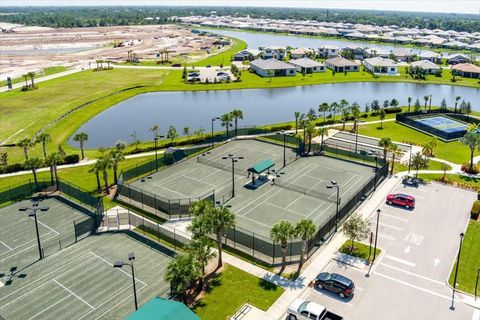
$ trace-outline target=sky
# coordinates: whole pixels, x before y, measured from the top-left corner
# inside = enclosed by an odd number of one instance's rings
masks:
[[[165,6],[180,5],[209,6],[249,6],[294,7],[323,8],[349,9],[382,10],[405,11],[439,12],[452,13],[468,13],[480,15],[480,0],[404,0],[400,1],[396,0],[337,0],[333,1],[329,0],[304,0],[300,1],[288,0],[200,0],[171,0],[167,1],[163,0],[0,0],[0,6],[10,6],[14,5],[19,6],[48,6],[94,5],[167,5]]]

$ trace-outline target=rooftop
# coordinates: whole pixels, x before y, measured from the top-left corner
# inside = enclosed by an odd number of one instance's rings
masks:
[[[325,65],[314,60],[307,58],[301,58],[299,59],[294,59],[289,61],[289,63],[297,66],[309,68],[312,67],[318,67],[323,66]]]
[[[342,57],[338,56],[330,59],[325,60],[326,63],[329,63],[333,65],[341,67],[344,66],[359,66],[361,65],[357,62],[346,59]]]
[[[273,70],[292,69],[296,67],[292,65],[285,62],[274,59],[267,59],[265,60],[261,59],[257,59],[253,61],[252,60],[251,65],[252,65],[262,69],[269,70]]]
[[[364,60],[364,63],[367,63],[374,66],[389,67],[396,67],[397,65],[393,60],[385,58],[378,57],[374,57],[372,58],[368,58]]]
[[[442,68],[429,60],[422,60],[420,61],[416,61],[411,63],[411,66],[414,67],[418,67],[422,69],[435,69],[439,70]]]
[[[480,73],[480,67],[470,63],[461,63],[463,64],[458,64],[454,66],[453,65],[453,69],[458,71],[476,73]]]

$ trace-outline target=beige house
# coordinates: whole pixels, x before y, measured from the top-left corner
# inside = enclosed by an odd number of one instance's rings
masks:
[[[455,70],[456,74],[461,76],[463,77],[480,79],[480,67],[470,63],[460,63],[462,64],[457,64],[452,67],[452,70]]]
[[[435,74],[440,71],[441,71],[441,67],[434,63],[428,60],[422,60],[420,61],[415,61],[411,63],[411,67],[414,68],[419,68],[425,71],[426,71],[427,74]]]
[[[298,59],[293,59],[289,61],[289,63],[295,66],[297,71],[298,72],[308,74],[321,72],[325,72],[325,64],[317,62],[317,61],[307,58],[302,58]]]
[[[336,72],[358,72],[360,69],[360,63],[346,59],[340,56],[337,57],[325,60],[325,63],[326,67]]]

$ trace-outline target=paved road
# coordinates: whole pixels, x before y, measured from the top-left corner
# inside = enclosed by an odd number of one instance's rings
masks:
[[[454,304],[456,310],[451,310],[452,300],[452,291],[446,283],[459,246],[459,234],[465,230],[471,204],[475,199],[476,193],[434,183],[416,189],[397,185],[393,192],[404,192],[414,195],[417,200],[417,207],[411,211],[383,204],[379,207],[382,211],[380,218],[378,244],[383,251],[382,255],[370,272],[370,277],[366,277],[368,269],[363,270],[332,262],[325,269],[342,274],[353,279],[357,288],[356,294],[350,301],[342,300],[327,292],[311,289],[306,299],[315,301],[350,320],[385,319],[393,320],[416,319],[478,319],[479,313],[472,308],[458,301]],[[371,228],[375,232],[376,214],[373,212]]]

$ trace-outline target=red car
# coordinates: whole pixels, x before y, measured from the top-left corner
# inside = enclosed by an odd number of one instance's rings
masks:
[[[390,205],[397,205],[405,207],[407,209],[414,208],[415,206],[415,198],[412,196],[406,194],[402,194],[401,193],[397,194],[389,194],[386,199],[386,203]]]

